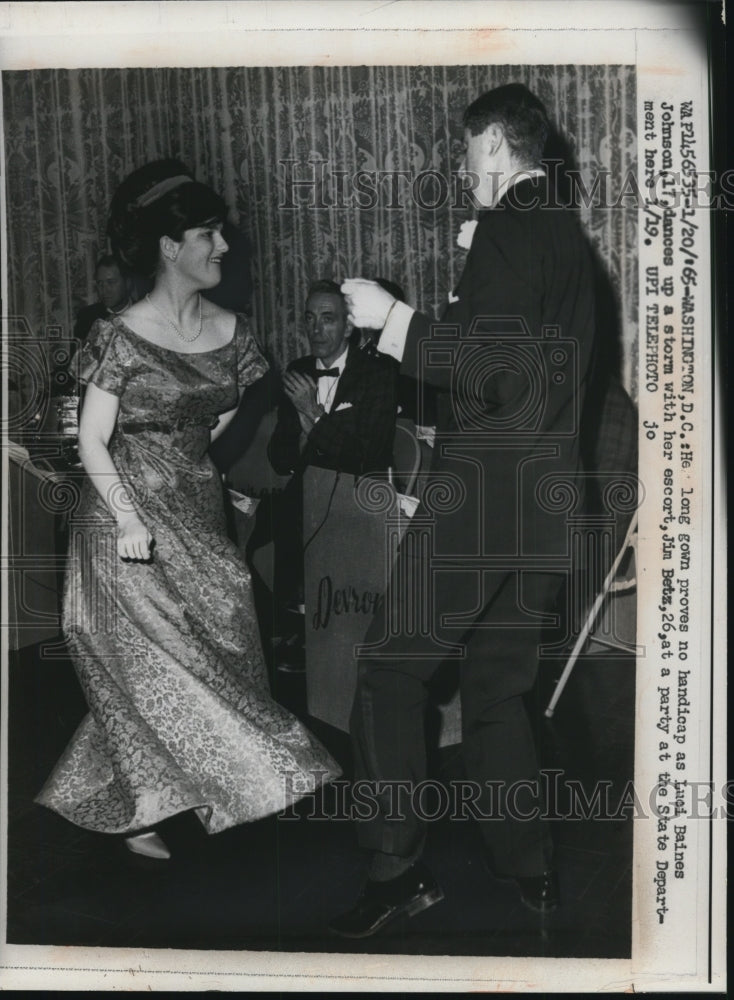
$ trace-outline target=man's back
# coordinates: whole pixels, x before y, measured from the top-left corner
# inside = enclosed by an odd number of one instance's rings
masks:
[[[432,469],[458,477],[467,487],[463,507],[440,517],[437,527],[439,546],[455,552],[474,551],[481,536],[484,551],[547,554],[566,549],[566,515],[553,500],[562,480],[576,488],[579,459],[579,420],[594,343],[594,289],[590,253],[574,216],[564,209],[543,207],[553,203],[544,178],[521,181],[497,207],[481,213],[456,296],[437,325],[416,313],[411,325],[402,364],[442,388]]]

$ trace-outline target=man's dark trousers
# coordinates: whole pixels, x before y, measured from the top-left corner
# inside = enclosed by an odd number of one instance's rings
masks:
[[[421,617],[414,590],[402,585],[415,567],[414,548],[403,539],[386,601],[371,623],[365,644],[380,643],[379,649],[359,660],[360,681],[352,714],[351,728],[355,753],[355,780],[405,782],[413,789],[426,779],[425,713],[428,682],[442,662],[436,641],[465,647],[459,659],[462,718],[462,746],[467,778],[479,792],[466,792],[464,816],[479,818],[479,827],[498,872],[522,877],[540,875],[551,866],[552,845],[546,823],[540,818],[543,804],[537,793],[538,771],[534,739],[522,696],[532,688],[536,677],[542,626],[563,581],[559,575],[547,573],[484,573],[483,581],[488,603],[473,615],[466,610],[477,607],[479,592],[476,573],[455,571],[434,573],[433,605],[441,614],[424,605],[423,615],[433,621],[429,636],[416,637],[414,625]],[[410,805],[410,795],[394,800],[386,793],[376,819],[358,822],[359,844],[370,850],[407,857],[419,850],[426,825]],[[461,615],[464,623],[450,627],[445,620],[453,614]],[[398,801],[404,818],[391,811]]]

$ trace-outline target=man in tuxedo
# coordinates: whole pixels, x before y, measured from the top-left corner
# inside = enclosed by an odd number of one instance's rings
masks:
[[[269,445],[269,458],[276,472],[292,477],[277,505],[273,518],[276,589],[289,603],[301,604],[303,584],[302,495],[302,475],[307,466],[313,465],[354,475],[385,472],[390,464],[397,409],[397,371],[393,361],[381,356],[370,356],[351,343],[353,327],[347,316],[346,303],[338,285],[334,281],[320,280],[311,285],[306,301],[305,322],[311,353],[292,362],[283,376],[283,397],[279,406],[277,423]]]
[[[279,409],[278,420],[270,445],[270,459],[276,471],[282,474],[301,472],[308,465],[313,464],[359,476],[370,472],[385,471],[390,463],[397,405],[393,366],[384,358],[370,356],[351,343],[352,327],[341,290],[335,282],[323,280],[314,283],[309,289],[305,312],[305,322],[311,353],[291,363],[283,377],[284,398]]]
[[[363,781],[361,798],[371,793],[375,814],[358,823],[360,844],[371,852],[368,880],[355,906],[330,924],[334,933],[353,938],[370,936],[401,916],[411,916],[442,899],[442,890],[421,859],[426,823],[414,791],[426,777],[424,718],[427,683],[445,658],[459,659],[462,714],[462,745],[470,808],[458,808],[457,816],[478,819],[489,873],[515,881],[524,904],[542,913],[557,906],[559,893],[548,827],[544,821],[534,740],[523,699],[536,679],[542,624],[549,624],[568,558],[567,521],[580,488],[578,419],[594,336],[594,301],[590,254],[572,212],[559,208],[540,162],[550,125],[543,104],[521,84],[509,84],[482,95],[464,113],[465,156],[461,168],[480,213],[463,272],[439,324],[397,300],[376,283],[351,278],[342,284],[356,326],[383,329],[377,348],[400,361],[401,370],[440,389],[436,437],[429,484],[399,550],[385,601],[371,624],[359,661],[359,680],[351,721],[356,780]]]

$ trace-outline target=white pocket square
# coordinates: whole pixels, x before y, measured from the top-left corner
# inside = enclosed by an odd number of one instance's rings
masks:
[[[449,304],[452,304],[459,301],[459,296],[455,295],[453,292],[449,291],[448,296],[448,300]]]
[[[334,412],[345,410],[352,407],[354,405],[350,402],[343,402],[336,406]]]

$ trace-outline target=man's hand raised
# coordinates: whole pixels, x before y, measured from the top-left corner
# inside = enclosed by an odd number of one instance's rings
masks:
[[[349,312],[349,318],[355,327],[380,330],[384,327],[388,315],[396,299],[380,285],[374,281],[358,278],[346,278],[340,287],[346,299]]]

